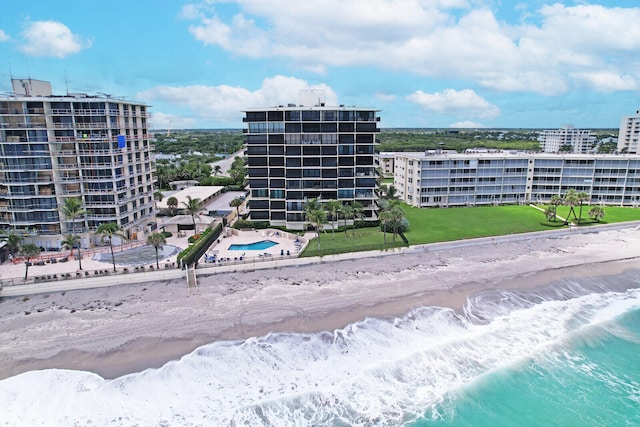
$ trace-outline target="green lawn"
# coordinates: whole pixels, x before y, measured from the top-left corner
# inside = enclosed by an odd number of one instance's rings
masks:
[[[600,224],[605,224],[640,220],[640,208],[622,207],[604,206],[605,216],[599,223]],[[591,207],[585,205],[582,209],[582,224],[589,224],[594,223],[588,216],[588,213]],[[569,212],[569,207],[565,206],[559,206],[557,210],[557,215],[563,218],[566,218]],[[576,214],[579,214],[579,207],[575,207]],[[543,209],[547,207],[544,205]]]
[[[493,236],[557,229],[563,227],[563,221],[549,222],[545,219],[544,212],[527,205],[519,206],[501,206],[462,208],[438,208],[428,209],[411,207],[405,204],[401,204],[410,225],[405,235],[411,245]],[[383,233],[377,228],[356,228],[356,237],[349,229],[347,240],[342,232],[336,234],[333,240],[330,231],[321,233],[321,250],[326,253],[351,252],[374,249],[374,246],[383,244]],[[605,216],[600,224],[640,220],[640,208],[605,207]],[[317,252],[316,240],[313,238],[301,256],[315,256]],[[583,211],[583,225],[595,224],[587,216],[589,206],[584,206]],[[566,217],[569,208],[561,205],[558,209],[558,216]],[[387,237],[388,244],[392,247],[391,236],[388,232]],[[402,243],[398,238],[398,246]]]
[[[490,236],[549,230],[550,228],[542,212],[529,206],[509,206],[461,208],[444,208],[424,209],[411,207],[403,205],[410,226],[405,235],[412,245]]]

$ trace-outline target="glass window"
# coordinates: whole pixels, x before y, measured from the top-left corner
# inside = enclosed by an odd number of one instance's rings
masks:
[[[303,110],[302,113],[302,121],[320,121],[321,112],[318,110]]]

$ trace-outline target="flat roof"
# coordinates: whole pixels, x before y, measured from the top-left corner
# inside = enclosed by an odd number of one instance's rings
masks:
[[[187,198],[195,199],[197,198],[203,201],[219,193],[223,190],[224,186],[192,186],[164,197],[163,200],[157,203],[157,208],[168,208],[167,201],[169,197],[175,197],[178,202],[178,209],[183,208],[182,202],[187,202]]]
[[[526,152],[518,151],[503,151],[501,152],[481,152],[459,153],[436,153],[414,152],[398,152],[394,153],[395,157],[409,157],[421,159],[468,158],[536,158],[561,159],[606,159],[610,160],[617,159],[625,159],[640,160],[640,154],[593,154],[551,153]]]
[[[255,107],[251,107],[241,111],[246,112],[269,111],[281,111],[304,110],[313,110],[334,111],[338,110],[345,111],[357,110],[364,111],[372,111],[379,112],[383,110],[369,107],[347,106],[342,105],[338,106],[319,106],[297,105],[278,105],[280,106],[262,107],[261,108]]]

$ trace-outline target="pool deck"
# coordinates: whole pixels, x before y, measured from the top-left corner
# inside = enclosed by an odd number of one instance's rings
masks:
[[[238,230],[227,228],[219,243],[215,242],[207,251],[208,256],[216,255],[216,263],[206,262],[203,257],[199,263],[199,268],[222,266],[241,262],[240,256],[243,263],[289,258],[297,258],[308,242],[308,238],[272,229],[264,230]],[[56,258],[68,257],[68,262],[46,263],[29,267],[28,280],[24,282],[25,268],[23,261],[16,264],[9,261],[0,264],[0,285],[8,286],[32,283],[55,282],[61,280],[81,278],[87,280],[94,280],[103,275],[114,275],[113,266],[109,257],[108,261],[99,261],[92,258],[95,252],[109,253],[109,247],[98,247],[83,251],[82,271],[78,270],[78,262],[66,251],[54,252]],[[263,240],[270,240],[278,244],[263,250],[229,251],[228,247],[232,244],[249,244]],[[117,264],[117,270],[118,276],[122,275],[126,269],[129,274],[141,271],[148,271],[155,268],[155,260],[146,264],[144,269],[128,265]],[[160,269],[166,272],[178,268],[177,253],[159,261]],[[168,238],[166,244],[184,249],[189,246],[188,235],[179,238],[175,234]],[[114,252],[131,249],[132,246],[143,246],[146,242],[130,242],[124,247],[114,247]],[[226,261],[219,262],[222,258]]]
[[[297,257],[309,241],[304,237],[274,229],[258,230],[243,230],[227,229],[227,234],[220,237],[207,251],[201,262],[207,264],[213,264],[212,260],[215,256],[216,263],[221,263],[232,261],[240,261],[249,262],[257,260],[267,260],[273,257],[289,257],[293,258]],[[269,240],[278,244],[268,248],[259,250],[229,250],[230,245],[247,245],[253,243],[259,242],[264,240]],[[205,261],[206,257],[210,261]]]

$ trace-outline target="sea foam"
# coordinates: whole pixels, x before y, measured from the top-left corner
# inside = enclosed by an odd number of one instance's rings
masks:
[[[575,291],[572,284],[570,295],[530,298],[512,293],[498,293],[470,300],[463,317],[449,309],[430,307],[417,309],[400,318],[379,319],[369,318],[335,331],[312,334],[275,333],[240,341],[224,341],[207,345],[163,367],[108,380],[88,372],[61,370],[33,371],[0,381],[1,426],[40,425],[132,425],[145,426],[248,425],[401,425],[421,417],[426,407],[435,407],[458,389],[497,369],[547,355],[550,348],[560,349],[570,341],[570,337],[586,329],[605,324],[628,309],[640,307],[640,291],[593,293]]]

